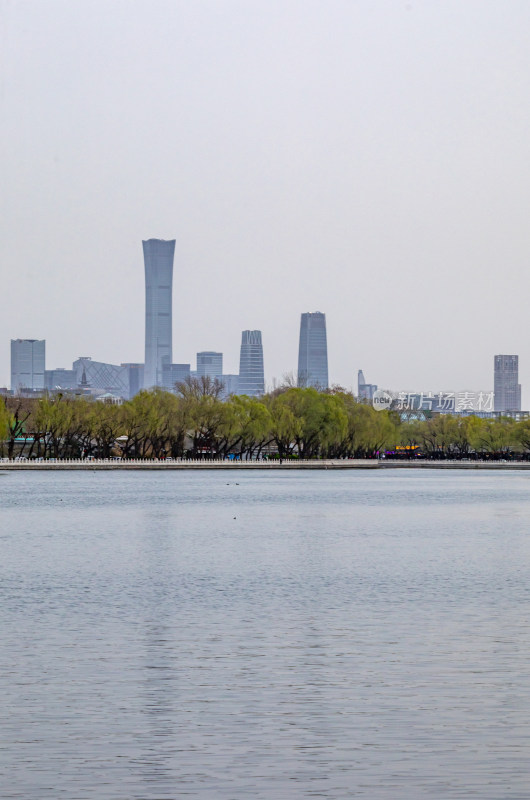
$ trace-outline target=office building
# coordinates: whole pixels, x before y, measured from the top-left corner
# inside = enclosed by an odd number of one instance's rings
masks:
[[[162,384],[165,389],[173,391],[178,383],[182,383],[191,376],[190,363],[186,364],[164,364],[162,372]]]
[[[73,363],[72,368],[76,372],[77,380],[77,386],[85,389],[89,389],[101,391],[126,399],[130,396],[129,373],[129,367],[126,365],[115,365],[103,362],[94,361],[89,357],[80,357]]]
[[[45,388],[45,340],[27,339],[16,339],[11,341],[11,389],[16,392],[22,389],[41,390]]]
[[[45,389],[49,391],[66,390],[76,389],[78,385],[77,378],[77,374],[75,370],[70,370],[61,368],[50,370],[45,370]]]
[[[516,412],[521,410],[521,387],[518,381],[518,355],[494,355],[494,410],[497,412],[505,412],[507,411]]]
[[[219,380],[223,383],[223,390],[222,395],[223,399],[227,398],[232,395],[236,395],[240,393],[239,390],[239,375],[233,374],[226,374],[219,376]]]
[[[212,378],[221,377],[223,370],[223,354],[219,352],[208,351],[197,352],[197,368],[196,373],[197,377],[208,377]]]
[[[358,370],[358,399],[361,400],[371,401],[374,395],[377,390],[377,385],[373,384],[366,383],[363,372],[362,370]]]
[[[265,390],[263,348],[261,330],[246,330],[242,332],[242,338],[240,352],[240,362],[238,386],[238,394],[252,396],[259,396],[263,394]]]
[[[132,399],[137,393],[143,389],[144,383],[144,363],[134,363],[122,363],[120,366],[126,368],[128,375],[129,392],[128,399]]]
[[[145,351],[144,388],[149,388],[162,385],[163,379],[162,373],[164,364],[172,364],[172,287],[175,240],[166,241],[155,239],[142,241],[144,257],[146,297],[145,330]]]
[[[302,387],[314,387],[318,389],[328,389],[328,368],[326,322],[325,314],[318,312],[313,313],[302,313],[301,317],[299,347],[298,370],[298,385]]]

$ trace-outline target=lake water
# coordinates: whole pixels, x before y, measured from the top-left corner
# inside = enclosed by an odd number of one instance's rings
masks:
[[[519,472],[491,473],[381,470],[376,472],[109,472],[0,474],[0,695],[2,702],[0,777],[2,798],[90,800],[197,798],[288,800],[292,798],[509,799],[530,797],[530,475]]]

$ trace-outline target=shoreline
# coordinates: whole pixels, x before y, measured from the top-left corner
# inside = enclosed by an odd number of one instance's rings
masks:
[[[98,459],[92,461],[67,459],[55,461],[10,461],[0,462],[0,471],[58,471],[139,470],[169,471],[174,470],[308,470],[395,469],[498,470],[530,470],[530,462],[448,461],[423,460],[411,461],[403,461],[359,459],[342,460],[338,459],[321,460],[265,461],[180,460],[170,461],[133,460],[121,461]]]

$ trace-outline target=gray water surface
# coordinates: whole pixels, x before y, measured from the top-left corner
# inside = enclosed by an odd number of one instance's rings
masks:
[[[383,470],[340,472],[9,473],[0,475],[0,694],[1,700],[0,793],[3,798],[89,800],[199,798],[290,800],[294,798],[436,798],[527,799],[530,795],[530,475],[521,472],[489,473]]]

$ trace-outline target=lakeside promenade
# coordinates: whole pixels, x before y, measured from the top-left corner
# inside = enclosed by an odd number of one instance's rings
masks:
[[[193,460],[181,459],[164,460],[122,459],[88,459],[26,460],[0,460],[0,471],[39,470],[155,470],[161,471],[176,470],[327,470],[370,469],[422,469],[505,470],[530,470],[530,462],[503,461],[417,460],[410,461],[386,459],[351,459],[305,460],[301,459],[241,461],[208,459]]]

